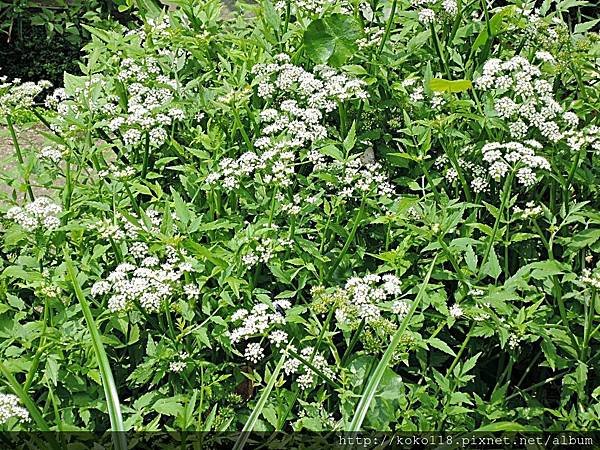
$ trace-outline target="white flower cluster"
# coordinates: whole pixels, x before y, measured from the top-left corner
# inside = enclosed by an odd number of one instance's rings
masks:
[[[592,272],[590,269],[583,269],[581,277],[580,275],[579,281],[583,284],[594,289],[600,289],[600,273],[597,271]]]
[[[129,94],[126,114],[113,118],[109,123],[109,129],[114,132],[119,131],[126,145],[136,145],[141,142],[144,134],[148,132],[148,138],[150,145],[159,147],[167,140],[168,134],[166,128],[174,122],[185,118],[183,110],[175,107],[165,107],[172,103],[178,87],[177,81],[166,76],[156,58],[148,57],[139,62],[131,58],[125,58],[121,63],[121,69],[117,76],[124,84]],[[106,111],[110,114],[117,110],[118,98],[116,103],[112,103],[114,111]]]
[[[345,199],[355,198],[372,192],[379,196],[392,196],[394,193],[394,186],[389,182],[381,164],[377,162],[367,161],[367,158],[357,157],[353,158],[346,162],[334,161],[330,163],[324,162],[324,159],[318,151],[313,151],[309,154],[309,158],[315,165],[315,171],[326,172],[334,175],[336,180],[335,183],[327,182],[327,186],[336,189],[335,195]]]
[[[415,104],[425,101],[426,97],[425,91],[422,82],[421,84],[417,78],[407,78],[402,81],[401,85],[406,91],[411,102]],[[435,110],[439,110],[446,104],[446,100],[441,92],[433,92],[429,99],[431,107]]]
[[[356,41],[357,46],[361,49],[364,49],[372,47],[379,47],[382,41],[385,34],[385,27],[365,27],[364,32],[366,37],[361,38]]]
[[[412,0],[412,6],[418,9],[418,19],[422,24],[427,25],[435,22],[438,15],[443,18],[448,19],[454,17],[458,11],[457,0]]]
[[[295,216],[299,214],[302,210],[303,205],[307,204],[309,205],[313,205],[317,203],[318,199],[316,196],[303,196],[299,193],[295,193],[290,201],[286,201],[286,199],[283,193],[277,193],[276,200],[280,202],[279,214],[287,216]]]
[[[489,174],[494,180],[499,181],[505,177],[512,168],[518,168],[516,174],[517,179],[520,184],[526,187],[534,185],[537,181],[534,169],[540,169],[549,171],[551,167],[548,161],[543,157],[536,154],[536,150],[540,150],[543,148],[541,144],[534,140],[528,140],[523,143],[517,142],[499,143],[495,142],[485,144],[482,149],[483,159],[489,166]]]
[[[520,56],[516,56],[506,61],[495,58],[489,60],[484,64],[482,75],[475,80],[475,87],[485,91],[493,90],[500,95],[495,101],[494,108],[498,115],[509,122],[509,130],[513,139],[523,139],[533,130],[537,130],[546,139],[552,142],[557,142],[565,136],[561,128],[570,130],[577,127],[579,120],[573,112],[565,112],[560,104],[555,100],[551,83],[543,77],[542,69]],[[537,59],[544,61],[551,61],[552,56],[544,52],[536,52]]]
[[[46,99],[46,105],[57,110],[59,116],[53,125],[56,132],[70,127],[68,117],[78,118],[81,114],[88,114],[88,108],[93,108],[97,115],[96,119],[109,132],[120,138],[126,145],[133,146],[140,144],[147,139],[151,146],[158,147],[165,143],[168,138],[168,129],[173,123],[185,119],[185,114],[183,110],[174,105],[176,94],[179,88],[177,81],[168,77],[156,58],[148,57],[141,59],[126,58],[121,61],[117,78],[125,89],[128,97],[126,109],[122,108],[115,86],[99,75],[94,75],[86,81],[84,86],[76,89],[71,98],[64,89],[58,89]]]
[[[288,354],[288,357],[285,362],[283,368],[284,372],[287,376],[294,374],[300,374],[297,379],[298,385],[302,390],[310,389],[317,376],[313,370],[304,364],[298,359]],[[328,364],[326,358],[318,352],[314,352],[314,348],[309,346],[304,348],[300,351],[300,355],[305,360],[310,362],[312,356],[312,365],[319,370],[329,378],[334,380],[335,376],[335,373]],[[297,354],[297,348],[293,345],[291,345],[287,348]]]
[[[513,332],[509,335],[507,343],[509,348],[512,350],[517,350],[520,346],[523,339],[517,334]]]
[[[148,312],[155,312],[159,310],[160,306],[174,294],[182,290],[181,279],[185,273],[192,270],[190,264],[185,261],[185,254],[181,254],[172,247],[167,247],[167,258],[163,260],[148,254],[145,246],[142,244],[135,247],[132,255],[137,260],[135,264],[125,262],[120,264],[102,280],[95,282],[91,289],[91,294],[95,297],[110,294],[107,307],[114,312],[125,310],[137,303]]]
[[[468,160],[463,157],[459,157],[457,162],[463,174],[468,174],[472,177],[470,184],[471,188],[476,193],[484,192],[488,190],[489,185],[488,178],[488,169],[480,164]],[[443,154],[436,158],[434,165],[438,169],[443,170],[445,179],[450,183],[454,183],[458,178],[458,171],[451,164],[447,155]]]
[[[510,27],[506,30],[517,38],[517,32],[523,30],[525,39],[525,47],[534,49],[545,48],[550,48],[560,44],[561,33],[567,34],[568,30],[565,23],[560,18],[556,17],[549,21],[544,17],[540,16],[540,12],[538,8],[532,9],[523,9],[524,3],[521,8],[516,7],[514,11],[514,23],[516,27]],[[530,4],[531,7],[536,4]]]
[[[464,315],[463,314],[463,309],[458,304],[454,304],[453,306],[449,308],[449,314],[452,318],[457,319]]]
[[[49,81],[29,82],[23,82],[19,79],[15,79],[11,82],[7,81],[7,77],[0,77],[0,117],[11,114],[16,110],[30,108],[34,103],[35,99],[42,91],[51,87],[53,85]]]
[[[26,408],[20,406],[20,401],[17,395],[0,393],[0,424],[3,424],[7,422],[12,418],[16,418],[18,421],[25,422],[29,421],[29,413]]]
[[[600,153],[600,127],[592,125],[580,130],[575,130],[565,133],[566,143],[573,152],[578,152],[583,148],[590,148],[594,151]]]
[[[543,212],[543,208],[539,205],[536,206],[534,201],[529,201],[523,209],[518,206],[513,207],[513,212],[518,215],[523,219],[534,218],[540,216]]]
[[[7,211],[6,216],[9,219],[14,221],[26,230],[31,232],[39,230],[48,231],[52,231],[60,226],[60,220],[57,216],[62,212],[62,208],[58,205],[54,203],[47,197],[40,197],[23,207],[13,207]]]
[[[320,14],[330,7],[335,6],[338,1],[336,0],[290,0],[295,10],[295,11],[307,13],[312,14]],[[275,3],[275,8],[280,11],[285,12],[287,7],[287,2],[281,0]]]
[[[135,170],[132,166],[122,167],[112,164],[106,169],[101,170],[98,172],[98,176],[105,179],[113,181],[119,180],[120,181],[131,177],[135,175]]]
[[[401,293],[400,281],[395,275],[391,274],[380,275],[374,274],[370,274],[363,277],[351,277],[346,283],[343,289],[336,293],[336,297],[344,300],[336,304],[335,316],[338,323],[342,325],[349,325],[363,320],[368,324],[377,321],[381,316],[381,303],[397,296]]]
[[[47,146],[41,149],[40,154],[39,153],[40,158],[54,164],[61,162],[63,158],[63,156],[66,152],[66,147],[61,145],[57,147],[51,146]]]
[[[113,110],[118,100],[118,96],[112,96],[98,95],[98,93],[107,89],[109,84],[104,76],[97,74],[93,74],[78,86],[73,88],[73,92],[69,95],[65,88],[59,88],[45,98],[45,106],[49,109],[57,110],[58,115],[52,119],[51,128],[54,132],[64,134],[68,132],[76,133],[78,130],[76,123],[85,123],[85,116],[93,109],[97,114],[108,109]]]
[[[239,309],[232,315],[230,320],[234,323],[241,322],[240,326],[227,333],[233,345],[243,341],[252,338],[266,335],[270,343],[278,348],[280,348],[288,343],[288,336],[286,332],[275,327],[285,324],[285,319],[284,315],[285,311],[291,307],[291,303],[287,300],[281,299],[273,301],[273,309],[263,303],[256,303],[251,310],[243,308]],[[247,345],[243,356],[252,363],[256,363],[264,357],[264,350],[260,343],[251,342]]]
[[[285,238],[277,238],[263,237],[255,240],[254,248],[249,249],[242,257],[242,263],[249,269],[260,263],[267,263],[274,257],[277,252],[282,251],[293,244],[293,241]]]
[[[258,95],[269,102],[270,106],[261,112],[260,120],[263,125],[260,137],[255,140],[254,146],[259,152],[248,151],[236,159],[226,158],[219,163],[219,170],[210,174],[205,181],[209,184],[214,184],[220,181],[224,188],[230,190],[238,187],[241,179],[256,173],[260,173],[264,182],[285,186],[291,185],[294,180],[294,166],[298,158],[297,151],[327,137],[327,129],[322,123],[326,114],[337,108],[337,103],[354,98],[364,99],[368,96],[363,89],[364,82],[339,73],[327,66],[321,65],[315,67],[313,73],[308,72],[301,67],[291,64],[289,55],[281,54],[275,57],[276,62],[271,64],[258,64],[252,68],[258,84]]]
[[[178,353],[175,359],[169,363],[169,371],[175,373],[180,373],[184,370],[187,365],[187,361],[189,357],[188,353],[184,351]]]

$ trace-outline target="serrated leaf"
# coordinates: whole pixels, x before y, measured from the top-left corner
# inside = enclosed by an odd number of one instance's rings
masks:
[[[476,273],[477,269],[478,258],[473,249],[472,246],[468,245],[465,249],[465,261],[467,265],[467,266],[471,272]]]
[[[165,399],[160,399],[151,407],[154,411],[164,415],[167,415],[176,417],[180,411],[183,411],[183,405],[171,398],[167,398]]]
[[[456,356],[456,353],[451,349],[447,343],[442,340],[438,338],[432,337],[427,340],[427,343],[433,347],[439,350],[452,356]]]
[[[498,258],[495,251],[493,247],[492,247],[489,254],[488,261],[486,264],[484,271],[485,273],[495,279],[499,277],[502,271]]]

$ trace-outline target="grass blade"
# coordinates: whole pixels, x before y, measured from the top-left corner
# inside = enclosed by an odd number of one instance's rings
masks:
[[[419,305],[424,292],[427,286],[437,259],[437,254],[433,259],[424,280],[414,301],[408,313],[403,319],[399,328],[393,336],[391,342],[368,382],[364,392],[361,396],[351,423],[346,431],[360,431],[360,430],[384,373],[387,368],[395,350],[399,343],[401,338],[417,308]]]
[[[232,450],[241,450],[243,449],[263,410],[281,370],[286,360],[286,354],[282,355],[269,380],[262,392],[260,398],[251,414],[247,420]]]
[[[67,272],[74,289],[77,298],[81,306],[88,329],[90,333],[93,346],[97,361],[99,366],[101,378],[107,404],[111,426],[111,431],[116,432],[115,439],[115,448],[118,450],[126,450],[127,446],[122,417],[120,403],[110,364],[101,340],[101,337],[95,322],[88,302],[84,295],[78,280],[76,270],[70,257],[68,248],[64,247],[64,254]]]
[[[51,431],[47,423],[44,419],[41,412],[35,403],[21,385],[14,377],[10,371],[6,368],[2,362],[0,362],[0,370],[6,379],[10,387],[26,408],[37,427],[39,431],[45,431],[43,432]]]

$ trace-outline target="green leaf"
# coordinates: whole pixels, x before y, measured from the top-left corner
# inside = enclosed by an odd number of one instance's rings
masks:
[[[360,26],[353,16],[336,13],[324,18],[315,20],[311,22],[304,33],[304,45],[307,53],[312,61],[318,64],[328,64],[335,67],[343,65],[357,49],[356,41],[362,34]]]
[[[18,396],[20,400],[27,409],[30,415],[34,421],[39,431],[50,431],[50,429],[43,417],[41,412],[37,406],[33,401],[27,392],[23,389],[22,384],[17,381],[12,374],[0,360],[0,371],[8,382],[8,384],[11,388],[16,396]],[[58,444],[52,436],[49,436],[54,449],[59,448]]]
[[[480,432],[489,432],[510,431],[527,431],[528,429],[522,425],[514,422],[502,421],[503,422],[498,422],[482,426],[475,431]]]
[[[161,414],[176,417],[179,413],[183,411],[183,405],[172,398],[165,398],[163,399],[159,399],[152,407],[153,410]]]
[[[471,272],[476,273],[477,271],[477,265],[478,259],[472,247],[470,245],[466,247],[465,252],[465,261],[467,265],[467,266]]]
[[[495,279],[499,277],[502,271],[500,265],[498,258],[495,251],[492,246],[489,256],[488,261],[485,267],[485,273]]]
[[[492,36],[496,36],[500,30],[504,17],[510,12],[511,12],[513,8],[509,6],[504,8],[493,16],[492,17],[489,22],[489,26]],[[481,47],[486,44],[489,38],[487,26],[484,26],[482,30],[476,39],[472,46],[471,50],[471,54]]]
[[[548,339],[543,339],[541,342],[541,347],[544,355],[548,363],[552,370],[556,369],[557,354],[555,345]]]
[[[354,148],[356,141],[356,121],[354,121],[346,137],[343,142],[343,145],[344,149],[347,153]]]
[[[584,33],[588,31],[594,27],[594,26],[600,22],[600,19],[594,19],[596,20],[592,20],[585,22],[580,23],[575,25],[574,30],[574,34]]]
[[[112,431],[116,431],[113,436],[115,447],[118,450],[127,450],[127,445],[126,436],[123,432],[125,431],[122,418],[121,409],[118,393],[108,358],[106,354],[98,327],[94,319],[88,302],[84,295],[77,276],[76,270],[71,259],[69,248],[65,245],[63,251],[68,277],[72,283],[75,295],[79,302],[89,331],[97,362],[100,369],[103,387],[105,395]]]
[[[263,415],[266,420],[274,427],[277,427],[278,424],[277,415],[275,408],[271,407],[267,407],[263,409]]]
[[[344,160],[344,156],[342,152],[334,145],[327,145],[327,146],[320,148],[319,151],[321,154],[332,157],[338,161],[342,161]]]
[[[440,339],[433,337],[432,337],[427,340],[427,343],[433,347],[446,353],[452,356],[456,356],[456,353],[450,348],[448,344]]]
[[[582,231],[572,236],[570,242],[568,243],[568,247],[573,250],[578,250],[583,248],[588,247],[595,243],[600,237],[600,229],[596,228],[591,228]]]
[[[248,418],[232,450],[242,450],[247,442],[249,435],[254,429],[265,407],[267,401],[279,376],[279,374],[287,358],[285,355],[281,355],[278,363],[271,375],[267,384],[261,393],[261,395],[257,403],[252,410],[252,412]]]
[[[447,80],[436,78],[432,78],[429,83],[429,87],[432,91],[437,92],[446,92],[455,93],[467,91],[467,90],[472,88],[472,81],[463,79],[459,80]]]
[[[172,193],[176,213],[183,226],[186,227],[190,219],[190,215],[187,206],[180,195],[177,191],[173,190]]]

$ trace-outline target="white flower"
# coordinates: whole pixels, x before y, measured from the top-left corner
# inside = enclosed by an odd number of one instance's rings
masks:
[[[198,285],[194,284],[188,284],[184,286],[184,292],[185,294],[188,298],[197,299],[199,298],[201,293],[200,288]]]
[[[37,230],[50,231],[54,230],[60,226],[60,221],[57,216],[62,212],[62,208],[58,205],[52,202],[49,198],[39,196],[36,200],[28,204],[24,207],[12,207],[6,214],[7,219],[14,221],[28,231],[32,232]]]
[[[264,351],[260,344],[255,343],[248,344],[244,353],[244,357],[250,362],[255,364],[259,362],[264,356]]]
[[[458,8],[456,0],[445,0],[442,2],[442,6],[446,13],[447,13],[452,16],[456,15],[458,11]]]
[[[56,163],[60,162],[63,158],[63,152],[61,149],[53,147],[48,146],[43,148],[40,152],[40,156],[41,158],[46,159],[54,163]]]
[[[108,282],[104,280],[100,280],[100,281],[95,282],[92,287],[90,292],[93,297],[95,297],[106,294],[110,290],[111,286],[112,285]]]
[[[424,8],[419,11],[418,16],[418,20],[422,23],[427,25],[432,23],[435,22],[435,12],[432,10],[428,8]]]
[[[463,311],[461,307],[457,304],[454,304],[449,310],[450,316],[456,319],[461,317],[463,315]]]
[[[277,347],[280,347],[288,341],[288,336],[286,332],[281,330],[276,330],[271,333],[270,333],[268,339],[269,337],[270,342]]]
[[[600,289],[600,273],[596,271],[594,272],[588,269],[584,269],[580,278],[580,282],[592,288],[596,289]]]
[[[189,354],[186,352],[182,351],[177,355],[175,360],[171,361],[169,365],[169,371],[176,373],[178,373],[182,372],[185,368],[187,364],[186,360],[189,358]]]
[[[410,309],[410,305],[407,301],[403,300],[398,300],[393,303],[392,308],[392,312],[395,314],[399,315],[400,317],[401,318],[405,317],[408,313]]]
[[[19,398],[15,395],[11,394],[6,394],[0,393],[0,424],[3,424],[7,422],[12,418],[16,418],[19,422],[25,422],[29,421],[29,412],[24,407],[20,406],[20,402]]]

